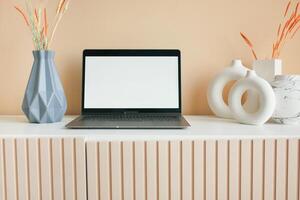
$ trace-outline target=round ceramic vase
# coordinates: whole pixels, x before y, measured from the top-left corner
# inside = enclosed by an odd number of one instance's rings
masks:
[[[238,80],[246,75],[247,71],[247,68],[242,64],[241,60],[233,60],[230,66],[226,68],[223,72],[219,73],[211,82],[208,87],[207,93],[207,97],[209,106],[215,115],[219,117],[226,118],[233,118],[233,116],[228,106],[224,101],[223,96],[223,90],[227,83],[234,80]]]
[[[275,97],[272,88],[268,82],[261,78],[257,76],[254,71],[248,71],[246,76],[235,83],[230,91],[228,101],[230,109],[235,119],[241,123],[255,125],[259,125],[263,124],[270,119],[274,111],[275,107]],[[244,108],[242,104],[242,97],[245,92],[250,90],[253,91],[258,95],[259,102],[257,111],[253,112],[247,112]]]
[[[272,116],[273,121],[274,121],[281,124],[299,124],[300,122],[300,75],[277,75],[274,80],[271,84],[273,88],[275,94],[276,102],[276,107],[274,112]]]

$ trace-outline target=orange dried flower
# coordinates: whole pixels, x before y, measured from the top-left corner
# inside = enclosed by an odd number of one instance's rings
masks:
[[[251,51],[256,61],[258,59],[256,54],[254,50],[252,48]]]
[[[254,50],[253,47],[253,45],[246,35],[244,33],[240,32],[241,37],[242,37],[245,42],[249,47],[251,50],[251,52],[254,58],[257,60],[257,55]]]
[[[44,8],[44,13],[43,11],[44,15],[44,32],[46,36],[48,32],[48,28],[47,15],[46,8]]]
[[[300,2],[298,2],[295,8],[295,12],[293,13],[297,14],[298,13],[299,3]]]
[[[27,26],[29,26],[29,23],[27,18],[25,14],[21,9],[16,6],[14,6],[14,7],[22,16],[25,21]]]
[[[59,24],[67,9],[70,0],[59,0],[57,7],[56,14],[53,22],[50,28],[49,28],[47,16],[47,9],[44,7],[39,7],[35,9],[30,0],[25,0],[27,10],[28,19],[24,12],[19,8],[20,7],[15,6],[15,9],[21,14],[30,30],[30,31],[32,35],[33,43],[36,50],[48,50],[50,45],[53,40],[55,33]],[[49,34],[50,30],[52,32]]]
[[[300,25],[299,25],[294,32],[291,37],[291,40],[293,38],[300,28]]]
[[[284,13],[284,17],[286,17],[287,14],[290,6],[291,5],[291,1],[289,1],[287,5]]]
[[[251,48],[253,48],[253,46],[249,39],[246,37],[246,35],[241,32],[240,33],[241,37],[243,38],[247,45]]]
[[[57,11],[57,13],[61,13],[63,7],[65,3],[65,0],[60,0],[59,4],[58,5],[56,13]]]
[[[272,52],[272,58],[274,58],[278,57],[281,49],[284,45],[287,39],[292,39],[296,33],[298,28],[297,25],[299,24],[300,18],[299,13],[298,15],[299,5],[299,1],[298,1],[295,7],[295,9],[292,13],[290,17],[286,20],[282,29],[280,31],[278,28],[277,32],[277,36],[275,44],[273,47]],[[284,17],[286,16],[291,5],[291,1],[289,1],[286,7]],[[296,31],[292,31],[296,28],[294,27],[297,27]]]
[[[38,16],[37,9],[34,10],[35,17],[37,22],[39,22],[39,17]]]
[[[280,23],[277,31],[277,37],[279,37],[281,29],[281,25]]]

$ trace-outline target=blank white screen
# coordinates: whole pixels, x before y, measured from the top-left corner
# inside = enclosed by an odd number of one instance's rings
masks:
[[[147,56],[113,56],[89,56],[85,58],[85,83],[84,108],[179,108],[178,73],[178,57],[176,56],[161,57]]]

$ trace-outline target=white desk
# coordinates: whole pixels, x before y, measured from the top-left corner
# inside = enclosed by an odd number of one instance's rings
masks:
[[[36,124],[28,123],[27,119],[23,116],[0,116],[0,137],[83,137],[87,140],[156,140],[161,140],[200,139],[237,139],[280,138],[300,138],[300,125],[283,125],[270,123],[260,126],[246,125],[237,123],[233,120],[217,118],[212,116],[185,116],[191,125],[191,127],[186,129],[160,130],[126,129],[76,129],[67,129],[63,126],[76,117],[74,116],[66,116],[62,122],[50,124]]]
[[[221,119],[209,116],[186,116],[192,127],[181,130],[85,130],[65,129],[64,125],[75,117],[67,116],[61,123],[47,124],[29,124],[24,116],[0,116],[0,199],[7,200],[26,199],[81,200],[91,200],[97,199],[106,200],[114,199],[121,200],[143,200],[168,199],[172,200],[224,199],[236,200],[241,199],[280,199],[297,200],[300,189],[300,126],[269,124],[258,126],[243,125],[230,120]]]

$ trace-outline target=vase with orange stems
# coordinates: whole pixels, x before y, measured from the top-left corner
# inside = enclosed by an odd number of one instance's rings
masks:
[[[255,51],[253,44],[245,34],[241,32],[240,34],[243,40],[250,49],[254,59],[253,65],[253,69],[255,70],[257,74],[269,82],[269,83],[273,81],[276,75],[280,75],[282,72],[282,61],[280,58],[280,54],[284,47],[286,43],[294,38],[300,27],[299,1],[289,1],[286,6],[283,13],[283,18],[281,22],[280,22],[276,31],[276,38],[272,46],[272,51],[270,57],[267,59],[259,59]]]
[[[47,15],[48,11],[44,5],[39,5],[38,7],[34,7],[32,0],[25,0],[25,8],[24,10],[18,6],[14,7],[23,19],[27,27],[31,34],[34,48],[33,53],[34,60],[25,93],[22,105],[22,110],[30,122],[35,123],[49,123],[61,121],[67,109],[67,103],[63,87],[56,69],[54,58],[54,51],[50,50],[56,31],[61,20],[68,8],[70,0],[59,0],[58,4],[55,11],[55,17],[52,22],[48,21]]]

